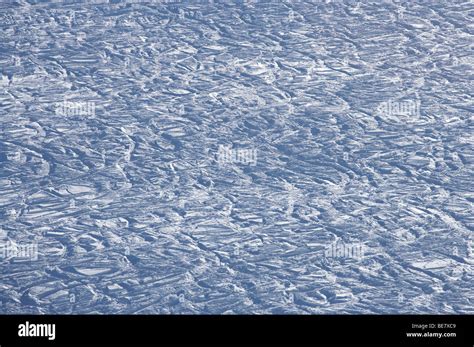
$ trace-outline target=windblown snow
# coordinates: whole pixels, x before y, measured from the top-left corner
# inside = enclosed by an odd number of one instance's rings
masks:
[[[221,314],[474,313],[474,248],[473,3],[469,1],[324,1],[252,1],[227,3],[112,1],[49,3],[22,0],[0,4],[0,257],[0,313],[42,313]]]

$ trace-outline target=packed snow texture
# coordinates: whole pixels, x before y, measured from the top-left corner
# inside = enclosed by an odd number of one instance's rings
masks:
[[[473,240],[474,225],[473,122],[473,1],[360,1],[182,3],[142,2],[49,3],[25,1],[0,3],[0,240],[2,244],[0,264],[0,313],[251,314],[474,313]]]

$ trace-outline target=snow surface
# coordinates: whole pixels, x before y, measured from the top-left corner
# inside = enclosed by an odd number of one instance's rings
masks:
[[[367,1],[186,3],[142,2],[49,3],[26,1],[0,3],[0,240],[24,246],[37,245],[37,257],[27,258],[5,253],[0,261],[0,313],[201,313],[300,313],[474,313],[473,246],[474,217],[473,130],[473,1]]]

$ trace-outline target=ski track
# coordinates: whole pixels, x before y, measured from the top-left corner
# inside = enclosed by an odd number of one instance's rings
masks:
[[[473,246],[474,219],[473,162],[473,2],[423,1],[410,3],[316,2],[252,2],[241,4],[166,4],[162,3],[60,4],[21,1],[0,4],[0,205],[2,238],[22,244],[37,243],[38,259],[0,258],[0,313],[123,313],[146,314],[271,313],[275,314],[394,313],[474,313]],[[419,96],[421,113],[411,118],[375,114],[380,103]],[[256,151],[256,165],[235,162],[220,165],[217,154],[221,145]],[[338,239],[346,244],[364,243],[363,258],[328,258],[324,252]],[[94,104],[94,112],[74,115],[57,113],[57,104],[66,101]]]

